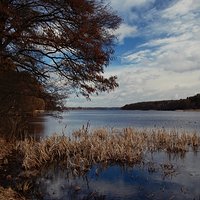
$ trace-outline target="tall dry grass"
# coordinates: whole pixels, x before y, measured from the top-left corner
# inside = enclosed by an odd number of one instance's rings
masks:
[[[4,189],[6,188],[0,187],[0,200],[24,200],[26,199],[19,194],[10,188]]]
[[[16,146],[12,143],[14,142],[9,142],[6,140],[2,138],[0,138],[0,167],[1,169],[1,165],[7,162],[6,157],[12,152],[15,147]]]
[[[39,141],[32,138],[27,138],[17,141],[13,140],[9,142],[2,138],[0,138],[0,172],[3,172],[3,168],[6,164],[9,165],[9,156],[13,156],[11,152],[14,152],[14,159],[19,159],[20,167],[21,165],[25,168],[24,177],[29,178],[37,175],[42,168],[54,163],[64,167],[69,171],[69,173],[75,176],[80,176],[84,174],[95,164],[103,164],[103,166],[107,166],[110,164],[121,164],[132,165],[143,162],[145,159],[145,154],[148,154],[149,152],[162,151],[172,154],[179,154],[183,155],[188,151],[199,151],[200,143],[200,136],[196,134],[186,133],[179,133],[174,130],[169,132],[163,129],[147,130],[138,130],[130,128],[126,128],[122,130],[112,129],[113,130],[103,129],[99,129],[89,132],[87,128],[83,129],[74,132],[71,137],[62,135],[54,135],[48,138],[44,138]],[[11,189],[5,189],[0,186],[0,199],[10,199],[8,198],[19,200],[24,199]],[[15,187],[16,191],[25,191],[30,189],[29,182]],[[169,165],[162,165],[163,168],[167,174],[175,170]],[[155,170],[151,165],[148,169]],[[10,165],[14,165],[12,161]]]
[[[48,164],[55,162],[61,162],[67,168],[72,170],[75,175],[85,172],[90,169],[91,165],[98,163],[110,164],[111,163],[117,163],[133,165],[142,161],[146,152],[163,151],[170,153],[179,153],[183,154],[190,150],[198,151],[200,144],[200,137],[196,134],[179,133],[175,131],[168,132],[164,130],[158,130],[160,129],[145,131],[139,131],[131,128],[127,128],[120,131],[116,130],[100,129],[90,132],[83,130],[75,131],[71,137],[66,136],[54,135],[48,138],[43,139],[40,141],[36,141],[32,139],[26,139],[17,143],[17,148],[24,156],[23,165],[27,170],[34,169],[38,169]]]

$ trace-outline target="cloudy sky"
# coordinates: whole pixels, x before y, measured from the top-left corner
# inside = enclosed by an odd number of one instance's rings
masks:
[[[116,32],[118,36],[118,42],[115,49],[115,59],[105,71],[105,75],[117,75],[119,86],[115,91],[109,93],[103,93],[98,96],[92,96],[92,101],[87,101],[83,98],[72,97],[67,100],[67,106],[122,106],[129,103],[152,100],[175,99],[183,98],[200,93],[200,0],[114,0],[110,0],[113,8],[122,17],[123,21],[120,27]]]

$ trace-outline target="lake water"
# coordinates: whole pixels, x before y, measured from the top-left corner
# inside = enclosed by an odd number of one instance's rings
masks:
[[[119,128],[132,127],[140,129],[142,128],[149,129],[156,128],[175,129],[181,131],[200,132],[200,112],[184,111],[136,111],[114,110],[71,110],[59,114],[58,118],[52,116],[48,114],[43,115],[32,119],[31,123],[34,134],[41,136],[48,136],[54,133],[68,134],[75,130],[79,129],[83,127],[89,125],[90,129],[103,127],[108,128]]]
[[[90,171],[84,177],[69,178],[65,170],[60,170],[55,168],[48,171],[40,181],[39,187],[44,200],[63,200],[67,199],[72,200],[134,200],[132,199],[141,200],[161,200],[165,199],[168,200],[174,199],[179,200],[199,200],[200,196],[200,168],[199,170],[200,162],[200,158],[199,154],[194,155],[191,151],[186,156],[181,158],[177,156],[171,157],[164,153],[155,153],[146,157],[146,163],[144,166],[124,167],[116,165],[110,166],[107,168],[101,168],[97,165],[92,167]],[[165,164],[172,165],[175,170],[170,173],[166,173],[169,172],[164,170],[160,167]],[[100,172],[97,176],[95,172],[98,167]]]
[[[103,169],[97,165],[93,166],[89,172],[82,177],[68,177],[66,170],[62,170],[57,167],[45,171],[42,177],[38,181],[38,187],[43,200],[62,200],[66,199],[75,200],[122,200],[129,200],[136,199],[140,200],[147,199],[193,199],[200,200],[200,153],[198,149],[197,152],[188,152],[183,156],[172,154],[170,155],[164,152],[150,153],[145,156],[144,165],[138,165],[131,167],[124,167],[117,165],[109,166]],[[147,129],[162,128],[169,130],[174,128],[178,131],[196,132],[200,135],[200,112],[180,111],[135,111],[113,110],[73,110],[61,113],[57,118],[51,116],[51,114],[46,114],[32,119],[32,130],[35,135],[42,137],[51,135],[54,133],[66,134],[67,135],[80,128],[88,126],[90,129],[103,127],[111,129],[118,128],[133,127],[139,129],[143,128]],[[173,166],[170,173],[163,168],[164,165],[169,166]],[[96,175],[96,168],[100,169],[100,173]]]

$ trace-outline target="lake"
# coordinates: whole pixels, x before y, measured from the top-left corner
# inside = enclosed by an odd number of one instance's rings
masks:
[[[111,166],[103,167],[97,164],[92,167],[83,177],[69,177],[66,169],[61,169],[57,166],[51,167],[45,171],[42,176],[38,178],[37,187],[44,200],[62,200],[66,199],[79,200],[112,200],[119,199],[129,200],[136,199],[140,200],[147,199],[193,199],[200,200],[200,155],[199,148],[196,152],[190,151],[184,155],[170,154],[164,152],[148,153],[145,156],[144,163],[130,167],[131,166],[121,166],[116,164]],[[114,110],[71,110],[59,114],[58,117],[53,117],[51,112],[34,118],[31,121],[33,133],[39,137],[51,136],[54,133],[70,135],[73,131],[87,126],[91,129],[104,127],[110,129],[132,127],[139,129],[152,129],[159,128],[169,130],[174,129],[181,132],[195,132],[200,133],[200,112],[184,111],[136,111]],[[98,169],[99,173],[95,173]]]
[[[73,131],[87,126],[91,129],[96,128],[103,128],[101,127],[110,128],[118,128],[133,127],[139,129],[143,128],[148,129],[156,128],[173,129],[180,131],[200,132],[200,112],[184,111],[143,111],[119,110],[72,110],[57,114],[60,117],[54,117],[50,114],[45,114],[41,116],[36,117],[31,120],[32,132],[38,136],[48,136],[54,133],[63,134],[69,134]]]

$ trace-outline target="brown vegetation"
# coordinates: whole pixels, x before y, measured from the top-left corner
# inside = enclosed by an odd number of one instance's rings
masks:
[[[15,185],[15,190],[25,194],[31,187],[29,183],[30,178],[39,175],[40,170],[54,163],[59,165],[68,171],[72,176],[79,176],[83,175],[95,164],[102,164],[102,167],[106,167],[112,164],[128,165],[132,166],[136,164],[145,163],[145,156],[150,152],[163,151],[170,154],[176,154],[183,156],[188,151],[198,151],[200,144],[200,136],[194,133],[180,133],[173,131],[168,132],[162,129],[148,130],[137,130],[130,128],[126,128],[122,130],[114,129],[110,130],[106,129],[98,129],[90,132],[86,129],[82,129],[74,132],[71,137],[62,135],[54,135],[50,137],[41,139],[40,141],[37,141],[32,138],[26,138],[23,140],[8,142],[4,139],[0,138],[0,170],[2,174],[5,166],[13,168],[13,161],[19,165],[18,168],[24,169],[26,171],[19,173],[25,178],[26,182],[20,182]],[[0,199],[9,199],[9,198],[18,200],[23,199],[16,193],[10,189],[1,188],[0,189]],[[175,168],[169,163],[161,165],[163,171],[165,176],[174,173]],[[156,169],[153,163],[147,167],[150,172],[154,172]],[[14,178],[15,174],[2,176],[9,180]],[[12,196],[5,196],[9,194]]]
[[[121,20],[111,8],[102,1],[68,0],[69,1],[57,0],[24,1],[18,0],[12,1],[4,0],[0,0],[0,75],[4,84],[0,84],[0,92],[3,98],[0,97],[0,101],[10,100],[12,104],[14,99],[13,95],[17,93],[17,97],[27,89],[27,86],[21,85],[25,81],[20,81],[20,88],[14,89],[16,84],[13,84],[12,79],[4,78],[8,74],[15,74],[14,79],[20,78],[23,73],[25,73],[36,80],[36,84],[32,91],[36,90],[39,83],[47,94],[51,94],[55,97],[61,97],[61,93],[66,96],[71,93],[81,94],[87,97],[94,93],[113,90],[117,85],[115,75],[108,78],[104,77],[104,68],[110,63],[114,49],[115,37],[114,30],[118,28]],[[34,91],[31,96],[35,95]]]
[[[71,137],[63,135],[54,135],[50,137],[41,139],[40,141],[37,141],[32,138],[26,138],[22,140],[14,142],[8,142],[4,139],[0,138],[0,143],[1,147],[0,152],[0,159],[1,161],[14,150],[23,156],[23,165],[25,169],[37,169],[47,164],[55,162],[62,162],[68,167],[73,169],[78,168],[82,170],[87,170],[92,164],[99,163],[122,163],[131,165],[140,162],[144,157],[146,152],[164,151],[168,153],[178,153],[183,154],[190,150],[197,151],[200,145],[200,136],[195,133],[179,133],[174,130],[168,132],[164,129],[142,130],[138,130],[130,128],[126,128],[122,130],[114,129],[110,131],[107,129],[98,129],[91,132],[87,130],[83,129],[74,132]]]
[[[0,200],[24,200],[26,199],[14,191],[10,188],[6,189],[2,187],[0,187]]]
[[[13,143],[8,142],[4,139],[0,138],[0,148],[1,146],[0,151],[0,167],[1,169],[1,164],[5,162],[7,161],[3,159],[7,159],[5,158],[13,151],[14,147]]]
[[[200,145],[200,138],[197,134],[178,133],[175,131],[168,132],[164,130],[140,131],[129,128],[127,128],[122,131],[116,130],[109,131],[106,129],[102,129],[94,130],[91,134],[84,130],[85,129],[74,132],[72,137],[55,135],[40,141],[39,142],[32,139],[28,139],[18,142],[17,149],[24,155],[23,166],[27,169],[37,169],[47,164],[55,162],[60,162],[65,165],[68,169],[72,169],[75,173],[87,171],[91,165],[98,163],[105,163],[107,164],[116,163],[133,165],[142,161],[145,155],[145,152],[162,151],[169,153],[178,153],[182,155],[191,149],[192,150],[197,151]]]
[[[4,165],[8,165],[8,156],[12,153],[15,148],[15,144],[11,142],[9,142],[2,138],[0,138],[0,173],[3,173],[4,171]],[[10,188],[4,188],[0,186],[0,200],[24,200],[26,199],[19,194],[9,187]],[[12,178],[9,174],[7,177],[8,178]]]

